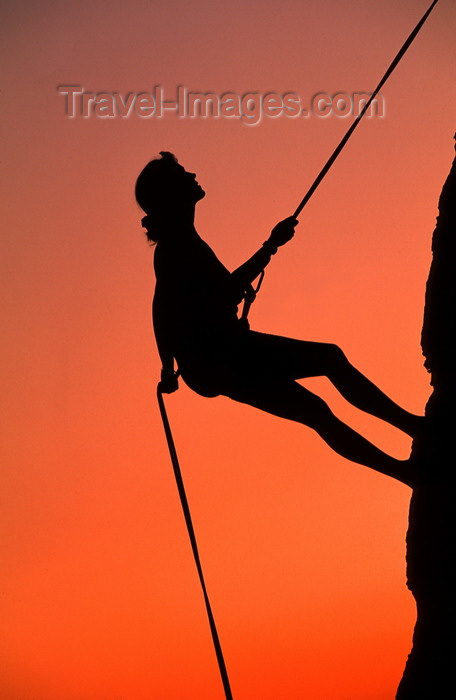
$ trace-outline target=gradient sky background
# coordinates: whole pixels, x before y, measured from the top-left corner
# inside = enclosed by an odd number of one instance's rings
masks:
[[[291,213],[348,126],[350,118],[265,118],[255,127],[231,119],[127,118],[67,118],[58,84],[81,84],[88,92],[148,92],[160,84],[171,100],[179,83],[194,91],[299,93],[307,103],[316,92],[372,91],[387,66],[430,2],[424,0],[151,1],[71,2],[18,0],[2,3],[3,114],[2,169],[5,226],[2,241],[3,328],[7,340],[2,349],[2,661],[0,693],[1,700],[220,700],[223,693],[154,394],[160,367],[150,322],[153,253],[145,243],[132,190],[138,172],[160,149],[172,150],[186,168],[195,171],[208,196],[198,206],[197,229],[232,269],[254,252],[277,221]],[[167,402],[199,540],[202,559],[236,700],[392,700],[410,647],[415,614],[413,600],[405,585],[405,537],[410,493],[405,486],[337,457],[312,431],[222,399],[202,399],[183,386]],[[455,1],[442,0],[383,91],[387,116],[365,120],[303,213],[295,239],[274,258],[250,318],[254,329],[340,344],[353,363],[409,410],[422,412],[430,389],[419,346],[424,296],[438,196],[451,164],[455,113]],[[303,382],[326,398],[337,414],[393,455],[408,457],[410,439],[344,404],[324,379]]]

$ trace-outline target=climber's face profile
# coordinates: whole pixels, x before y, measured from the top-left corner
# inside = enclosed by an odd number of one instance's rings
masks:
[[[178,198],[195,204],[205,196],[205,192],[196,180],[196,174],[186,171],[184,167],[177,163],[176,163],[173,169],[169,184],[170,189]]]
[[[186,170],[177,160],[173,154],[169,152],[162,151],[159,158],[155,158],[147,164],[138,177],[135,187],[135,195],[138,204],[148,216],[148,221],[146,227],[149,231],[148,238],[153,241],[157,240],[158,229],[163,228],[164,221],[171,215],[175,218],[177,211],[190,213],[194,214],[195,204],[205,196],[205,192],[196,179],[196,174]]]

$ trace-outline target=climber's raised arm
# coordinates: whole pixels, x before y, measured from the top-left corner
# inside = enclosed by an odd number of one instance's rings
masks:
[[[293,237],[295,228],[298,222],[295,218],[291,216],[281,221],[273,228],[269,237],[263,244],[261,248],[248,260],[238,268],[232,272],[232,279],[236,287],[243,291],[255,280],[270,261],[272,256],[277,252],[278,248],[288,242]]]

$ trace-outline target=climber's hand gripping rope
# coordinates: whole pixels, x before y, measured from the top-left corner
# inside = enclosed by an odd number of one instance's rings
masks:
[[[161,369],[161,377],[160,381],[158,385],[158,390],[162,393],[169,394],[174,392],[179,389],[178,380],[179,372],[177,372],[172,369]]]

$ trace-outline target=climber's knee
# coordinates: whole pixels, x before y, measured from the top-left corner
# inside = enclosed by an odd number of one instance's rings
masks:
[[[329,355],[331,359],[334,364],[339,365],[347,363],[347,359],[342,349],[338,345],[334,344],[328,344],[329,351]]]
[[[350,365],[349,361],[341,348],[335,344],[327,344],[326,369],[325,375],[329,378],[339,375],[346,370]]]
[[[302,407],[301,420],[310,427],[318,431],[318,430],[329,423],[334,417],[334,415],[324,400],[314,394],[309,392]]]

